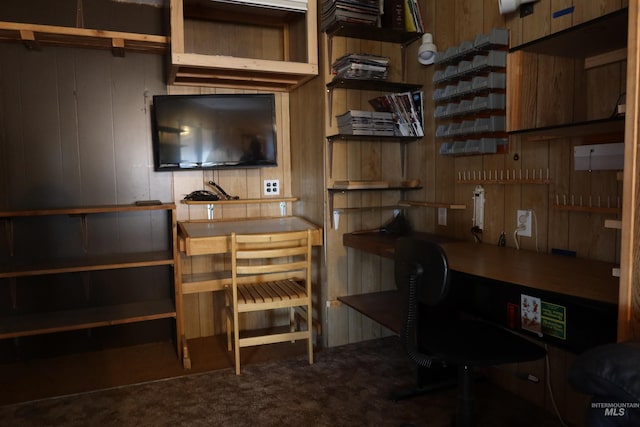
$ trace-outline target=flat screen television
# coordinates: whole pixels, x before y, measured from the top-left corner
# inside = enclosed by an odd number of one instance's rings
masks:
[[[277,149],[275,103],[275,94],[211,94],[209,95],[157,95],[153,97],[152,115],[154,166],[156,171],[172,171],[206,169],[247,168],[277,166]]]

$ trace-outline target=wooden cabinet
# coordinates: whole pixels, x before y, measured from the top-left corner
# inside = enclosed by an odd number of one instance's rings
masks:
[[[508,119],[507,128],[511,135],[520,135],[529,140],[546,140],[602,134],[623,134],[625,121],[613,115],[617,100],[625,89],[621,89],[616,93],[601,93],[588,97],[611,107],[601,110],[593,105],[588,105],[585,81],[588,71],[598,67],[626,60],[628,9],[625,8],[533,41],[511,48],[508,60]],[[603,90],[595,84],[588,86],[598,90]],[[545,99],[553,99],[552,103],[539,101]],[[564,71],[575,68],[575,73]],[[536,70],[549,70],[541,74]],[[579,85],[580,89],[574,89],[574,85]]]
[[[290,91],[318,74],[317,20],[316,1],[307,1],[307,12],[281,10],[243,4],[235,4],[219,1],[170,0],[171,42],[169,84],[242,88],[279,91]],[[196,45],[205,50],[195,51]]]
[[[122,205],[0,212],[0,218],[4,224],[5,238],[0,269],[0,339],[6,339],[159,320],[173,319],[177,350],[182,327],[176,279],[177,246],[176,242],[177,224],[174,204],[143,205]]]

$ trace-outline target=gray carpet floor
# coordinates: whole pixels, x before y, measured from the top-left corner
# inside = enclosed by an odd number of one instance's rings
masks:
[[[317,353],[315,365],[307,365],[305,356],[297,356],[283,361],[246,365],[240,377],[227,369],[79,394],[9,405],[0,406],[0,425],[7,426],[247,426],[399,426],[408,424],[418,426],[450,426],[455,406],[455,388],[396,402],[389,398],[390,393],[408,388],[415,384],[415,371],[404,355],[397,337],[388,337],[324,350]],[[477,384],[478,426],[546,427],[560,425],[553,415],[484,381]]]

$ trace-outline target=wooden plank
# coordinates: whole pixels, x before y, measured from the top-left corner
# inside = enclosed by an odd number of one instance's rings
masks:
[[[124,324],[168,318],[175,318],[176,315],[172,299],[167,300],[149,301],[112,306],[84,308],[58,312],[6,317],[2,319],[0,330],[0,339],[37,335],[42,334]]]
[[[640,35],[638,29],[640,25],[640,9],[637,0],[629,3],[629,38],[627,68],[627,110],[626,115],[623,202],[622,231],[620,266],[620,283],[618,329],[618,341],[640,340],[640,279],[640,258],[637,253],[640,241],[640,215],[638,215],[638,196],[640,188],[638,178],[638,148],[640,128],[640,54]]]
[[[588,69],[610,64],[616,62],[625,61],[627,57],[627,48],[622,48],[613,51],[607,52],[597,55],[592,56],[585,58],[584,68]]]
[[[127,254],[111,255],[107,256],[53,260],[44,263],[34,265],[33,263],[25,264],[3,265],[0,269],[0,278],[21,277],[35,276],[49,274],[57,274],[88,271],[93,271],[114,269],[169,265],[173,265],[174,261],[171,251],[163,251],[161,252]]]
[[[39,45],[68,46],[73,46],[110,49],[114,40],[121,40],[125,48],[129,50],[156,53],[164,53],[168,50],[169,42],[168,37],[164,36],[91,29],[19,23],[15,22],[0,22],[0,40],[13,40],[26,42],[29,48],[39,49]]]

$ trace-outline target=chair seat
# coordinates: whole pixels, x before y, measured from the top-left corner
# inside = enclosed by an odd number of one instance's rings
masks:
[[[464,319],[462,320],[447,320],[445,324],[436,325],[432,324],[424,325],[422,331],[427,328],[428,332],[421,335],[426,338],[420,343],[421,351],[456,365],[477,366],[488,366],[536,360],[545,356],[546,352],[544,348],[526,339],[498,326],[481,321]]]
[[[291,279],[272,281],[257,284],[255,283],[238,285],[238,311],[242,312],[258,310],[262,310],[266,307],[270,308],[287,307],[302,303],[306,297],[306,291],[303,285]],[[232,291],[228,288],[227,292]]]

